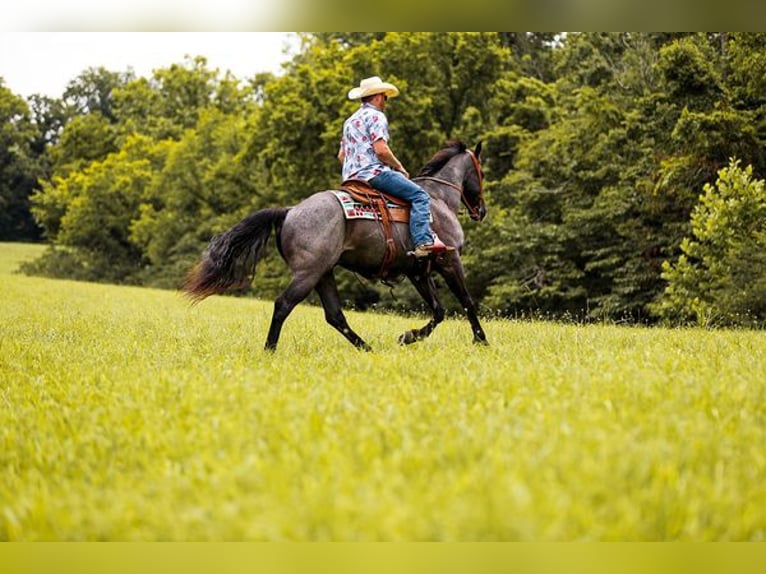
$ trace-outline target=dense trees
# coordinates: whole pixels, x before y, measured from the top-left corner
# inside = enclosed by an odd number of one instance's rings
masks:
[[[1,86],[0,229],[3,238],[34,238],[38,231],[28,213],[31,193],[35,218],[53,247],[36,269],[91,279],[174,286],[211,236],[254,208],[296,202],[313,191],[337,185],[340,170],[335,159],[341,123],[355,106],[344,94],[363,77],[376,74],[399,85],[403,93],[388,110],[394,147],[410,172],[416,172],[446,139],[484,140],[490,218],[480,226],[466,221],[468,281],[486,310],[511,315],[543,314],[598,319],[763,325],[766,304],[763,283],[763,218],[745,218],[744,212],[760,213],[766,165],[766,35],[749,33],[650,34],[646,33],[325,33],[303,35],[302,48],[280,77],[260,73],[245,81],[209,68],[201,55],[156,71],[148,78],[92,68],[73,80],[60,101],[37,97],[25,102]],[[265,264],[254,291],[266,297],[280,287],[284,271],[276,257]],[[340,282],[343,295],[363,306],[385,293],[348,277]],[[726,234],[710,235],[711,221],[725,221]],[[417,301],[404,290],[397,302],[406,306]]]
[[[30,214],[29,198],[39,174],[39,166],[33,147],[37,133],[28,105],[23,99],[15,95],[4,85],[0,77],[0,240],[18,239],[33,240],[39,236],[39,232]]]

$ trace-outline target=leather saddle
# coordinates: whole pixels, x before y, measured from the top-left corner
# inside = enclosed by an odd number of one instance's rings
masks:
[[[339,188],[348,193],[355,199],[364,204],[373,204],[374,198],[381,197],[389,204],[402,208],[409,208],[411,203],[381,191],[374,188],[367,182],[363,180],[350,179],[344,181]]]
[[[343,182],[338,189],[346,192],[356,201],[363,205],[369,206],[375,209],[378,213],[380,219],[389,219],[394,222],[409,222],[410,203],[406,201],[381,191],[374,188],[366,181],[350,179]]]
[[[369,205],[375,209],[382,227],[386,244],[386,249],[377,276],[381,279],[385,279],[396,256],[397,251],[391,227],[392,222],[409,222],[410,203],[375,189],[367,181],[350,179],[345,181],[340,185],[339,189],[346,192],[362,205]]]

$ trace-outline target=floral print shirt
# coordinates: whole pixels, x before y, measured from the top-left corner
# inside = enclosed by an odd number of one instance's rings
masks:
[[[368,103],[363,103],[360,108],[345,121],[340,145],[344,155],[342,174],[343,180],[356,179],[368,181],[383,172],[392,170],[380,161],[374,152],[373,143],[381,138],[388,143],[389,138],[388,123],[385,113]]]

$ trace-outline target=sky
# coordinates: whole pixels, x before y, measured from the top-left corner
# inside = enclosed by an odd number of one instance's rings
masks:
[[[279,72],[282,64],[298,51],[299,42],[295,34],[278,32],[0,32],[0,75],[4,80],[4,85],[15,94],[26,98],[35,93],[55,98],[61,97],[68,83],[89,67],[104,67],[113,72],[123,72],[131,68],[137,76],[149,77],[153,69],[169,67],[173,63],[183,62],[186,56],[203,56],[207,58],[209,69],[230,70],[237,78],[246,79],[259,72]]]
[[[0,31],[119,31],[142,30],[195,31],[264,31],[285,29],[278,26],[284,15],[293,11],[295,2],[304,0],[18,0],[5,2],[0,20]]]

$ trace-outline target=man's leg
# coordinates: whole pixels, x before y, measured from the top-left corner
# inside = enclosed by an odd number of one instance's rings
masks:
[[[375,188],[411,203],[410,222],[410,229],[413,242],[416,247],[423,245],[430,245],[434,243],[433,234],[430,227],[430,199],[427,193],[419,186],[399,172],[390,171],[381,174],[370,180],[370,184]]]

